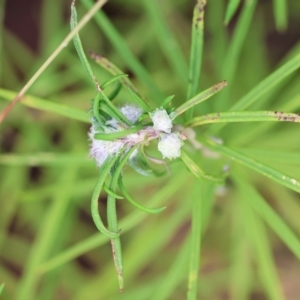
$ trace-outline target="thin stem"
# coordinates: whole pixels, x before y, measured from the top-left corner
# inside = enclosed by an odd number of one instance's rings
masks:
[[[192,35],[191,47],[190,58],[189,73],[187,93],[187,99],[190,99],[195,96],[198,92],[202,60],[203,41],[204,31],[204,8],[206,4],[206,0],[197,1],[193,12]],[[193,108],[188,111],[187,116],[187,120],[191,119],[193,114]]]
[[[130,134],[135,133],[142,129],[143,127],[143,125],[138,125],[140,126],[136,126],[129,129],[113,133],[96,133],[94,136],[95,139],[100,140],[112,141],[119,138],[125,137]]]
[[[238,111],[235,112],[225,112],[209,114],[197,117],[189,121],[186,125],[191,127],[198,126],[211,123],[236,122],[253,122],[266,121],[277,122],[275,121],[284,122],[293,122],[300,123],[300,115],[293,113],[287,113],[275,111],[244,111],[242,112]]]
[[[0,125],[2,122],[15,105],[21,100],[23,96],[32,85],[45,70],[52,62],[56,57],[68,44],[73,38],[86,24],[94,15],[105,3],[108,0],[98,0],[94,5],[86,14],[77,25],[66,37],[45,62],[25,85],[13,100],[6,107],[0,114]]]
[[[115,237],[112,237],[111,242],[114,262],[118,277],[120,293],[123,289],[124,284],[123,275],[123,266],[122,255],[121,242],[119,236]],[[118,224],[116,208],[116,198],[109,194],[107,201],[107,213],[108,227],[110,231],[115,232],[119,232]],[[112,178],[110,186],[110,190],[115,194],[118,184],[118,180],[121,175],[121,171],[126,162],[136,147],[132,147],[125,155],[122,159],[120,154],[119,159],[113,172]]]
[[[119,154],[112,158],[110,157],[105,161],[100,170],[99,176],[95,188],[93,192],[91,203],[91,212],[93,220],[98,230],[102,233],[112,238],[112,237],[116,237],[119,235],[118,230],[112,231],[106,229],[104,225],[98,210],[98,199],[104,184],[106,177],[113,166],[121,154]]]
[[[197,182],[194,187],[192,203],[192,217],[191,240],[191,248],[190,257],[189,272],[188,283],[187,300],[196,300],[197,298],[199,269],[200,267],[200,252],[201,246],[202,224],[202,202],[204,201],[203,196],[204,195],[203,190],[203,184],[204,184],[201,180],[197,180]]]
[[[208,89],[200,93],[188,101],[184,103],[175,110],[171,115],[171,117],[173,120],[178,116],[187,110],[196,105],[206,100],[223,89],[223,88],[227,86],[227,82],[225,81],[221,81]]]
[[[224,182],[225,177],[223,176],[218,177],[213,175],[210,175],[206,173],[189,157],[186,152],[182,150],[180,159],[181,158],[183,162],[186,166],[192,173],[192,174],[198,178],[220,183]]]
[[[126,199],[133,205],[137,208],[145,212],[152,214],[156,214],[161,212],[167,207],[155,208],[148,208],[142,205],[137,202],[129,195],[124,186],[123,181],[121,176],[120,176],[118,181],[119,187]]]
[[[300,182],[297,180],[288,176],[287,175],[252,158],[242,153],[230,148],[226,147],[215,142],[211,140],[207,141],[203,141],[206,145],[210,147],[214,150],[218,152],[247,167],[254,170],[259,173],[269,178],[290,189],[300,193]]]

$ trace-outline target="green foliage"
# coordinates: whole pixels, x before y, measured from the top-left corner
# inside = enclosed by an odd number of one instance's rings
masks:
[[[74,1],[71,6],[71,32],[63,14],[70,5],[58,0],[42,0],[39,30],[39,51],[35,52],[9,28],[1,26],[0,45],[1,61],[0,82],[1,127],[0,184],[0,289],[1,299],[109,299],[218,299],[225,295],[237,300],[253,298],[258,292],[268,299],[285,300],[290,288],[285,277],[292,273],[297,288],[300,274],[296,266],[300,258],[299,194],[300,188],[298,123],[300,110],[299,73],[300,61],[299,46],[290,42],[300,26],[294,20],[300,18],[300,7],[286,0],[216,2],[212,1],[116,1],[112,2],[83,0],[77,2],[78,20]],[[180,159],[168,160],[157,149],[163,135],[169,134],[183,142]],[[87,123],[93,124],[88,137],[103,148],[115,147],[98,166],[88,157]],[[153,117],[157,109],[164,111],[173,123],[171,134],[155,124]],[[141,108],[137,119],[131,120],[122,108],[128,105]],[[6,3],[0,5],[0,17],[10,18]],[[271,35],[276,35],[276,47],[272,44]],[[9,113],[16,102],[21,102]],[[68,43],[73,39],[75,47]],[[106,10],[99,10],[105,4]]]

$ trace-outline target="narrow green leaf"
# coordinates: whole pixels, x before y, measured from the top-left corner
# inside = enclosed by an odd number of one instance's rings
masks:
[[[121,191],[127,200],[134,206],[141,210],[150,214],[156,214],[161,212],[166,209],[166,207],[156,208],[148,208],[140,204],[133,199],[128,193],[125,188],[123,184],[122,177],[120,176],[118,181],[119,187]]]
[[[85,55],[80,38],[78,32],[74,35],[73,39],[74,45],[81,62],[84,68],[91,80],[94,85],[95,83],[95,77],[88,61]],[[77,12],[75,6],[75,0],[74,0],[71,5],[71,17],[70,22],[71,30],[75,30],[74,29],[77,25]]]
[[[189,121],[186,125],[191,127],[198,126],[211,123],[236,122],[245,122],[272,121],[289,122],[293,122],[300,123],[300,117],[298,114],[290,113],[267,111],[243,111],[241,112],[237,111],[235,112],[225,112],[209,114],[197,117]]]
[[[86,153],[81,154],[69,153],[59,153],[61,154],[55,153],[36,153],[32,154],[0,154],[0,165],[17,166],[66,166],[71,164],[74,165],[76,164],[81,165],[86,165],[92,162],[88,157]]]
[[[165,108],[166,109],[171,102],[175,95],[170,95],[172,96],[167,96],[169,97],[165,98],[161,105],[161,107]]]
[[[200,254],[203,228],[202,227],[203,222],[202,219],[202,206],[206,199],[206,185],[208,184],[201,180],[197,180],[193,185],[193,189],[190,193],[192,197],[192,215],[191,236],[190,257],[189,268],[188,283],[187,300],[194,300],[198,299],[198,280],[200,265]]]
[[[288,18],[287,7],[287,1],[285,0],[273,0],[273,4],[274,14],[276,25],[278,31],[285,31],[287,27]]]
[[[105,82],[101,85],[101,89],[103,90],[108,86],[113,83],[117,81],[121,81],[120,79],[128,77],[128,75],[126,74],[120,74],[113,76],[113,77]]]
[[[192,107],[206,100],[223,89],[223,88],[227,86],[227,82],[225,81],[221,81],[208,89],[200,93],[177,108],[170,115],[173,120],[181,114]]]
[[[0,286],[0,295],[1,295],[5,285],[4,284],[3,282]]]
[[[146,112],[150,112],[151,110],[150,106],[147,104],[146,106],[144,102],[145,102],[141,96],[140,98],[140,95],[133,90],[129,88],[128,87],[128,92],[130,95],[130,96],[134,102]]]
[[[125,137],[130,134],[135,133],[142,129],[143,127],[143,125],[138,125],[122,131],[120,131],[113,133],[96,133],[94,136],[95,139],[99,140],[112,141],[119,138]]]
[[[183,162],[192,173],[195,176],[200,179],[202,178],[203,179],[210,181],[219,183],[223,183],[225,179],[225,176],[219,177],[205,173],[193,160],[188,156],[186,152],[182,150],[181,154],[181,158]]]
[[[108,96],[108,99],[109,97],[110,101],[113,101],[114,99],[119,93],[122,87],[122,83],[121,85],[120,81],[117,81],[113,90]]]
[[[243,201],[242,200],[240,204],[242,207],[243,222],[245,223],[247,236],[249,237],[253,245],[254,251],[254,255],[256,262],[259,266],[258,270],[258,274],[262,282],[264,288],[269,298],[273,300],[283,300],[284,298],[280,284],[270,244],[267,235],[266,230],[264,225],[253,210],[250,204],[252,199],[248,193],[244,190],[242,186],[239,186],[240,193]]]
[[[104,4],[108,0],[98,0],[91,8],[84,17],[78,24],[65,38],[42,65],[25,85],[22,89],[11,102],[0,114],[0,124],[15,105],[22,99],[24,95],[28,90],[44,71],[53,61],[56,57],[68,44],[72,39],[79,31],[93,16]]]
[[[108,242],[109,236],[103,235],[96,233],[90,237],[71,246],[67,249],[51,258],[45,262],[40,264],[37,269],[38,274],[43,274],[63,265],[81,255],[92,250],[100,247]],[[159,204],[164,201],[168,200],[172,195],[176,194],[184,181],[185,183],[188,175],[184,173],[173,177],[170,181],[168,185],[163,186],[162,188],[158,190],[155,196],[150,199],[149,203],[154,206]],[[139,225],[147,216],[146,214],[138,210],[125,217],[121,220],[120,225],[123,233],[129,231]]]
[[[105,124],[105,122],[104,122],[100,113],[100,102],[102,98],[100,93],[97,93],[94,99],[93,100],[93,115],[96,119],[100,125],[104,126]]]
[[[120,81],[124,87],[126,87],[132,96],[133,100],[137,103],[137,105],[141,107],[144,111],[148,112],[152,110],[151,106],[145,98],[143,98],[136,88],[132,83],[128,77],[121,77]],[[95,61],[99,65],[110,73],[115,76],[117,76],[124,73],[120,70],[120,69],[106,58],[101,55],[91,52],[90,54],[91,56]]]
[[[22,99],[21,104],[33,108],[48,112],[51,112],[68,118],[77,120],[79,121],[89,123],[89,118],[86,112],[79,109],[48,101],[37,97],[29,96],[24,96]],[[11,101],[18,95],[14,92],[3,89],[0,89],[0,97],[6,100]]]
[[[111,242],[115,268],[117,273],[119,285],[120,292],[122,291],[124,286],[123,271],[123,265],[121,243],[120,239],[117,235],[117,237],[112,237]],[[119,179],[122,169],[130,156],[137,147],[133,147],[127,151],[127,149],[123,150],[128,152],[122,157],[122,153],[117,157],[118,161],[116,161],[116,165],[112,173],[112,177],[110,185],[110,189],[114,194],[116,191]],[[115,232],[119,232],[116,205],[116,198],[109,194],[107,201],[107,213],[108,227],[110,231]]]
[[[116,119],[119,123],[125,125],[125,124],[130,127],[132,126],[132,123],[124,116],[122,112],[115,107],[105,95],[105,101],[101,101],[103,98],[99,101],[99,106],[100,110],[103,110],[108,115],[112,118]],[[105,93],[101,93],[102,97],[104,94]]]
[[[200,0],[202,1],[197,1],[193,11],[192,34],[191,46],[190,53],[190,58],[187,93],[187,99],[191,99],[198,93],[200,77],[202,61],[203,44],[204,30],[204,8],[206,4],[206,0]],[[193,108],[188,111],[187,116],[187,120],[191,119],[193,112]]]
[[[103,190],[109,195],[117,199],[124,199],[124,197],[117,194],[112,191],[108,188],[106,184],[103,185]]]
[[[186,75],[188,72],[187,66],[185,60],[178,43],[174,35],[170,29],[166,21],[166,18],[163,14],[163,4],[156,0],[148,1],[150,0],[142,0],[143,5],[144,5],[146,10],[153,25],[159,42],[167,60],[168,60],[177,77],[179,78],[181,83],[185,86],[187,80]]]
[[[231,85],[222,93],[217,96],[215,100],[216,101],[214,106],[217,107],[217,110],[223,110],[228,109],[228,104],[231,98],[230,92],[234,85],[235,81],[236,72],[237,68],[240,63],[242,51],[250,29],[253,21],[254,12],[258,1],[256,0],[248,0],[243,2],[243,6],[238,18],[237,23],[234,27],[233,35],[230,41],[223,59],[221,74],[221,78],[226,79]]]
[[[103,11],[99,11],[94,17],[96,22],[99,26],[108,39],[114,47],[120,56],[127,65],[136,75],[140,80],[142,82],[146,84],[150,92],[157,101],[158,104],[163,97],[163,95],[150,75],[139,60],[133,53],[122,36],[114,26],[108,17],[104,13]],[[84,6],[89,9],[93,4],[93,0],[81,0]]]
[[[117,237],[119,235],[118,231],[114,232],[107,230],[104,225],[99,213],[98,208],[98,199],[104,184],[105,180],[111,169],[119,157],[120,157],[121,153],[118,154],[120,155],[114,155],[116,156],[107,158],[103,165],[101,166],[98,179],[94,190],[92,195],[91,206],[91,212],[93,220],[98,230],[102,233],[112,238]]]
[[[240,0],[229,0],[229,2],[226,9],[225,18],[225,25],[229,25],[228,24],[231,20],[233,16],[237,10],[238,6],[239,6]]]
[[[243,190],[248,196],[251,201],[249,201],[249,205],[251,205],[254,211],[256,211],[261,217],[273,230],[294,254],[300,260],[300,239],[296,235],[282,219],[254,188],[248,184],[247,185],[245,180],[241,181],[237,176],[235,181],[239,181],[239,184]]]
[[[230,109],[230,111],[239,111],[243,110],[247,108],[254,103],[261,97],[274,87],[286,77],[296,70],[300,67],[300,53],[283,65],[263,80],[249,92],[244,96],[234,105]],[[219,130],[225,126],[225,124],[221,124],[214,127],[212,131],[214,134]]]
[[[243,110],[248,107],[259,99],[263,95],[267,92],[274,87],[287,76],[289,75],[300,67],[300,53],[283,65],[275,71],[262,81],[248,93],[243,97],[234,105],[229,109],[232,111],[239,110]]]
[[[232,149],[216,143],[211,140],[207,144],[212,147],[212,149],[230,158],[234,161],[238,162],[245,166],[246,166],[271,179],[299,193],[300,193],[300,182],[295,179],[288,176],[283,173],[278,171],[275,169],[255,160],[255,159],[249,157],[242,153]]]

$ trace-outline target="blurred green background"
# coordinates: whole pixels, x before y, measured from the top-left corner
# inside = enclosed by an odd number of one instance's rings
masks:
[[[80,63],[72,43],[70,43],[31,87],[22,103],[16,106],[0,126],[0,282],[5,284],[0,299],[48,300],[129,299],[185,299],[187,287],[191,209],[191,199],[198,196],[197,181],[178,159],[170,165],[171,174],[158,178],[141,176],[129,168],[125,168],[125,183],[133,197],[150,208],[165,205],[167,209],[159,215],[148,215],[135,209],[127,202],[120,200],[118,207],[124,258],[125,291],[120,295],[108,238],[97,232],[90,214],[90,198],[97,179],[97,168],[88,156],[88,123],[65,117],[63,111],[54,112],[46,103],[60,104],[86,112],[95,93]],[[300,216],[299,195],[276,183],[225,158],[212,159],[195,152],[187,145],[197,162],[209,173],[226,163],[232,167],[232,175],[222,187],[210,186],[207,192],[208,200],[202,206],[203,237],[201,244],[201,271],[199,275],[198,299],[251,299],[255,300],[278,299],[296,300],[300,298],[300,271],[299,254]],[[172,103],[175,107],[185,101],[194,1],[180,0],[147,1],[127,0],[111,0],[104,7],[105,14],[89,22],[79,33],[86,53],[91,50],[106,57],[128,74],[141,93],[157,105],[168,95],[176,95]],[[203,57],[200,84],[200,91],[224,79],[228,81],[228,88],[196,108],[195,115],[227,110],[268,75],[299,52],[300,1],[242,1],[229,24],[223,25],[228,1],[208,1],[205,12]],[[70,0],[2,0],[0,4],[0,110],[4,109],[7,104],[24,85],[69,32]],[[217,134],[225,143],[294,178],[300,180],[299,125],[270,123],[240,124],[228,124]],[[300,112],[300,73],[296,71],[278,83],[248,109]],[[109,79],[111,75],[90,61],[99,83]],[[79,20],[93,1],[77,1]],[[131,102],[128,96],[123,90],[116,100],[118,104]],[[99,203],[100,210],[105,211],[106,197],[104,192]],[[241,204],[243,196],[253,202],[249,207]],[[199,135],[208,130],[208,126],[198,131]],[[246,179],[239,184],[240,177]],[[258,203],[268,204],[266,208]]]

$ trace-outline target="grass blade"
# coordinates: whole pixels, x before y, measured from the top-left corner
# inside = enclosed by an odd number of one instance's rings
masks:
[[[150,92],[159,104],[164,97],[152,78],[144,67],[140,62],[135,56],[126,43],[121,35],[102,11],[98,11],[94,18],[96,22],[109,40],[117,51],[118,53],[123,59],[132,71],[136,74],[140,81],[146,84]],[[93,1],[89,0],[80,0],[86,8],[89,9],[93,6]]]
[[[255,159],[249,157],[242,153],[232,149],[216,143],[212,141],[209,141],[208,144],[210,146],[216,151],[247,167],[248,167],[265,176],[288,188],[300,193],[300,182],[295,179],[288,176],[281,172],[255,160]]]
[[[240,0],[229,0],[229,2],[226,9],[225,18],[225,25],[229,25],[228,24],[231,20],[233,16],[237,10],[238,6],[239,6]]]
[[[148,112],[152,110],[151,106],[145,98],[143,98],[136,88],[132,83],[128,77],[122,77],[121,79],[120,77],[120,82],[133,94],[133,98],[139,107],[140,106],[144,111]],[[93,52],[91,52],[91,56],[95,61],[98,64],[103,68],[113,75],[116,76],[123,74],[123,73],[120,69],[107,59],[104,57]]]
[[[142,0],[150,19],[154,26],[156,34],[162,49],[174,72],[180,80],[181,83],[185,86],[187,81],[186,74],[188,73],[188,69],[183,55],[175,37],[169,28],[169,27],[162,12],[162,4],[155,0],[150,1],[148,0]]]
[[[177,108],[176,108],[174,112],[171,113],[171,117],[173,120],[178,116],[187,110],[211,97],[215,94],[222,90],[223,88],[227,86],[227,82],[225,81],[221,81],[208,89],[200,93]]]
[[[0,165],[17,166],[66,166],[71,164],[74,165],[78,164],[79,165],[86,165],[92,162],[90,158],[88,157],[86,153],[82,154],[69,153],[65,154],[59,153],[61,154],[53,153],[36,153],[27,155],[21,154],[0,154]]]
[[[287,9],[287,1],[285,0],[273,0],[273,5],[275,21],[277,30],[280,31],[285,31],[287,27],[288,16]]]
[[[32,77],[15,97],[11,102],[0,114],[0,125],[4,119],[15,105],[19,102],[27,91],[32,85],[40,76],[44,71],[53,61],[56,57],[68,44],[72,39],[86,24],[100,8],[104,5],[107,0],[98,0],[82,19],[74,29],[67,36],[61,43],[54,51],[44,63],[36,72]]]
[[[197,296],[198,292],[198,280],[200,265],[200,255],[202,234],[203,230],[202,209],[203,203],[206,201],[209,184],[201,180],[197,180],[197,184],[194,184],[193,191],[191,192],[192,198],[192,214],[191,237],[191,247],[189,269],[187,300],[195,300],[199,298]]]
[[[95,77],[88,61],[85,55],[80,38],[78,32],[74,35],[73,39],[74,45],[81,62],[84,68],[91,80],[94,86],[95,81]],[[72,32],[74,29],[77,25],[77,12],[75,6],[75,0],[73,0],[73,1],[71,5],[71,14],[70,25]]]
[[[86,239],[72,246],[68,249],[45,262],[39,265],[37,272],[41,274],[48,272],[62,265],[67,263],[83,254],[99,247],[103,245],[109,241],[109,237],[97,233]],[[168,200],[171,196],[175,194],[182,185],[182,182],[186,182],[187,175],[186,173],[175,177],[174,179],[171,179],[170,184],[165,186],[157,192],[157,194],[149,201],[149,205],[158,205],[164,201]],[[140,211],[135,211],[121,220],[120,225],[122,229],[122,233],[125,233],[139,225],[147,216],[146,214]]]
[[[253,187],[237,178],[235,179],[239,181],[239,184],[243,190],[249,197],[252,200],[248,202],[252,206],[253,210],[257,212],[261,217],[273,230],[286,245],[294,254],[300,260],[300,240],[291,229],[285,223],[271,207]]]
[[[251,241],[253,245],[255,258],[259,266],[258,270],[258,274],[263,284],[265,290],[269,298],[273,300],[282,300],[284,299],[277,272],[270,245],[264,225],[252,209],[250,203],[252,199],[248,193],[243,188],[243,186],[239,185],[240,194],[243,200],[241,202],[243,218],[246,228],[247,234]],[[240,181],[235,181],[239,184]]]
[[[145,207],[142,205],[138,203],[129,195],[124,186],[123,183],[121,176],[120,175],[118,183],[121,191],[127,200],[133,205],[139,209],[150,214],[156,214],[162,212],[167,207],[155,208],[149,208]]]
[[[226,79],[231,85],[226,89],[224,93],[218,95],[216,102],[216,106],[218,110],[224,110],[228,108],[228,104],[230,97],[230,91],[233,86],[236,70],[239,63],[244,44],[247,37],[248,32],[250,28],[255,9],[256,8],[257,0],[244,1],[243,8],[240,15],[231,40],[222,65],[222,78]]]
[[[300,123],[300,117],[298,114],[290,113],[267,111],[245,111],[241,112],[237,111],[235,112],[225,112],[209,114],[204,115],[193,119],[189,121],[186,125],[191,127],[214,123],[233,122],[253,122],[264,121],[264,122],[268,121],[275,122],[273,121],[286,122],[293,122]]]
[[[289,75],[300,67],[300,53],[283,65],[263,80],[249,92],[244,96],[234,105],[230,109],[230,111],[238,111],[243,110],[247,108],[254,103],[259,100],[259,98],[263,96],[280,82],[287,76]],[[211,132],[215,133],[226,125],[223,124],[215,127]]]
[[[100,216],[98,209],[98,199],[102,189],[105,182],[105,180],[111,169],[119,157],[120,157],[121,153],[119,155],[115,155],[112,159],[112,157],[107,158],[107,159],[101,167],[98,179],[92,195],[91,204],[91,212],[93,220],[98,230],[105,235],[109,237],[116,237],[119,235],[118,230],[115,231],[107,230],[104,225]]]
[[[127,136],[129,134],[135,133],[139,131],[139,130],[143,128],[143,125],[138,125],[140,126],[135,126],[129,129],[124,130],[119,132],[113,133],[96,133],[94,136],[95,139],[101,140],[110,141]]]
[[[50,112],[69,118],[84,122],[89,122],[89,118],[87,112],[81,110],[74,107],[67,106],[60,104],[48,101],[37,97],[31,96],[25,96],[21,99],[23,99],[21,103],[29,107],[41,110],[42,111]],[[3,89],[0,89],[0,97],[1,97],[6,100],[11,101],[18,95],[14,92]]]
[[[187,94],[187,99],[191,99],[193,97],[198,93],[200,76],[201,71],[202,59],[203,46],[204,26],[204,8],[206,4],[206,0],[197,1],[193,12],[192,35],[191,47],[190,54],[190,59],[189,72]],[[193,114],[193,109],[190,109],[187,115],[187,119],[190,120]]]
[[[210,181],[218,183],[220,183],[224,182],[225,177],[219,177],[212,175],[207,174],[190,158],[185,151],[182,150],[181,154],[181,158],[183,162],[193,175],[200,179],[204,179]]]
[[[123,262],[122,255],[121,242],[119,237],[112,237],[111,241],[113,257],[116,271],[118,276],[119,288],[120,292],[122,292],[124,286],[123,271]],[[119,232],[117,216],[116,205],[116,198],[108,194],[107,203],[107,213],[108,227],[111,232]],[[133,147],[125,154],[123,158],[121,153],[118,157],[118,162],[116,163],[116,167],[113,173],[110,186],[110,190],[115,193],[116,191],[119,179],[120,178],[122,169],[130,156],[137,147]]]

